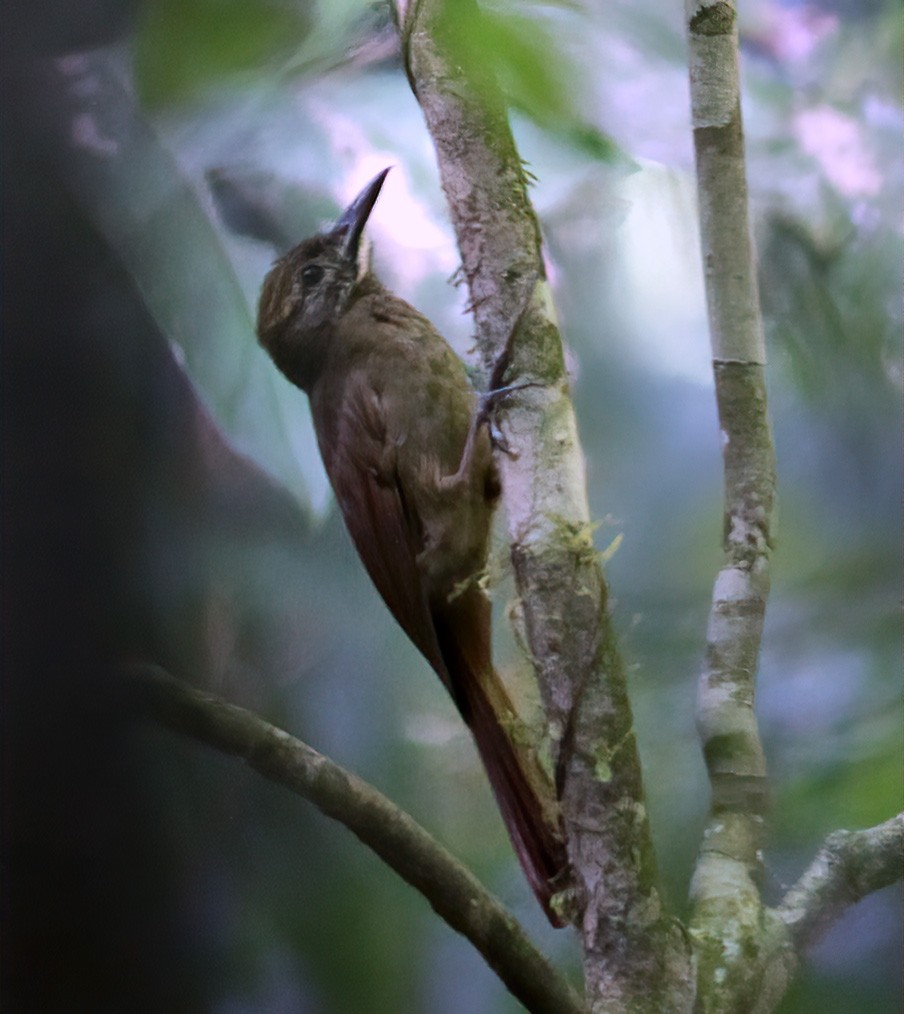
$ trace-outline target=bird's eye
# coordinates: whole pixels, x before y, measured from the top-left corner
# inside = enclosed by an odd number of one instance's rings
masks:
[[[323,266],[315,265],[308,265],[301,271],[301,281],[306,286],[314,286],[323,278],[324,272]]]

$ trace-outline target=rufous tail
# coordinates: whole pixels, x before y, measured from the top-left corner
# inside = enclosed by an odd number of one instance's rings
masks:
[[[529,883],[552,925],[563,926],[564,922],[549,904],[557,889],[556,878],[561,876],[567,862],[563,838],[548,779],[534,756],[511,740],[511,731],[515,713],[509,697],[490,660],[489,603],[481,590],[475,587],[466,591],[435,616],[437,635],[447,669],[450,689],[463,718],[471,730],[514,849]]]

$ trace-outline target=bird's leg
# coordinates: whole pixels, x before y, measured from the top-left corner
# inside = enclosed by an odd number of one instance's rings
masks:
[[[483,424],[488,420],[479,406],[472,419],[466,439],[459,466],[456,472],[450,475],[441,477],[439,481],[440,488],[447,491],[456,489],[468,484],[472,473],[473,461],[478,435]]]
[[[480,395],[473,429],[478,430],[483,424],[487,425],[491,442],[494,448],[511,457],[516,456],[495,421],[494,414],[496,408],[501,400],[513,393],[531,387],[540,386],[535,382],[526,381],[494,388]]]
[[[526,305],[519,313],[509,333],[504,346],[493,365],[489,380],[489,390],[500,387],[511,364],[514,348],[515,340],[528,310]]]
[[[535,382],[527,382],[505,385],[503,381],[511,363],[515,340],[528,309],[527,305],[519,314],[507,338],[505,345],[494,363],[489,377],[489,389],[478,396],[477,408],[470,427],[458,469],[451,475],[443,478],[442,485],[447,488],[453,488],[467,481],[470,475],[477,440],[482,426],[487,425],[491,442],[495,448],[508,455],[514,454],[501,431],[495,423],[493,413],[501,400],[514,392],[533,386],[540,386]]]
[[[501,431],[495,423],[493,414],[499,402],[510,394],[526,388],[539,385],[535,382],[527,382],[505,385],[504,381],[512,360],[515,341],[530,307],[529,301],[521,310],[510,331],[504,346],[493,365],[490,375],[488,389],[479,399],[476,421],[477,430],[486,422],[488,426],[491,442],[495,448],[510,456],[514,454]]]

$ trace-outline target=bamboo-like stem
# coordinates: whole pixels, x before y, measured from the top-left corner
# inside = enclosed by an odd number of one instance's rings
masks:
[[[748,209],[744,140],[741,117],[735,3],[722,0],[692,0],[688,5],[691,93],[701,235],[716,392],[725,466],[724,562],[715,582],[709,624],[706,662],[699,682],[697,718],[712,789],[712,805],[692,885],[694,908],[692,927],[698,947],[698,981],[705,1009],[719,1010],[749,993],[759,963],[750,959],[760,946],[762,907],[757,883],[766,795],[766,769],[755,712],[755,684],[769,583],[769,560],[775,481],[774,453],[766,401],[763,330]]]

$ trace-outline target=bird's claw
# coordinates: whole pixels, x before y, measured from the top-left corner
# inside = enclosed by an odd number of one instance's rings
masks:
[[[516,458],[517,454],[511,447],[502,431],[491,419],[488,423],[488,431],[491,444],[493,448],[511,458]]]
[[[495,411],[502,399],[525,388],[539,386],[534,382],[521,382],[492,389],[479,395],[478,420],[478,426],[486,422],[492,446],[496,449],[510,457],[517,457],[516,453],[512,449],[497,423],[494,416]]]

